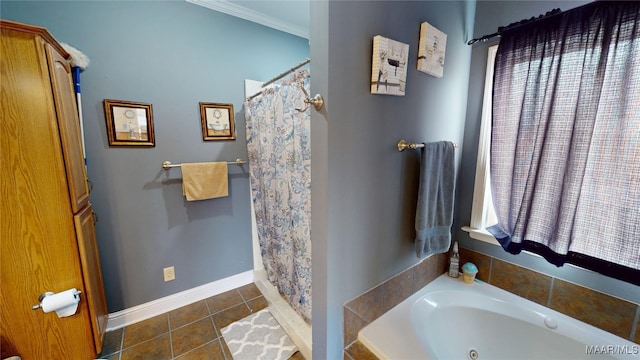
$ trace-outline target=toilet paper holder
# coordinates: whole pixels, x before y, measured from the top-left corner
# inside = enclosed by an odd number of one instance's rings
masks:
[[[36,305],[32,306],[32,310],[36,310],[42,308],[42,304],[43,300],[47,297],[56,294],[52,292],[46,292],[39,295],[38,300],[39,303]],[[82,292],[83,291],[77,290],[76,290],[73,292],[74,296],[78,297]]]

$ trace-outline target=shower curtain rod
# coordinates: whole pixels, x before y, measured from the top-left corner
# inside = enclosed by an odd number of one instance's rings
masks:
[[[286,71],[285,71],[269,80],[267,82],[263,83],[262,88],[264,88],[269,85],[281,79],[288,74],[310,63],[310,59],[308,58],[306,59],[295,66]],[[262,94],[262,91],[259,92],[247,98],[247,100],[250,100]]]
[[[532,17],[528,19],[524,19],[514,23],[508,24],[510,25],[498,27],[497,32],[491,34],[485,35],[479,38],[475,38],[467,42],[467,45],[471,45],[477,42],[482,42],[486,41],[495,37],[501,36],[502,32],[506,29],[508,29],[533,22],[553,16],[557,15],[562,13],[561,9],[557,8],[550,11],[540,15],[537,17]]]

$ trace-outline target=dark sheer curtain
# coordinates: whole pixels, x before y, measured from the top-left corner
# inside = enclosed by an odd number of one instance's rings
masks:
[[[498,223],[488,229],[508,252],[516,254],[524,250],[539,254],[558,267],[569,262],[640,286],[640,1],[591,3],[542,20],[503,31],[496,58],[494,81],[491,156],[491,183]]]

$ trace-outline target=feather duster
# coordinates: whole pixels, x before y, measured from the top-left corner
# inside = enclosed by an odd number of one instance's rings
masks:
[[[65,43],[61,43],[62,47],[70,54],[70,63],[72,67],[79,67],[83,72],[87,68],[90,62],[89,58],[83,53],[79,50]]]

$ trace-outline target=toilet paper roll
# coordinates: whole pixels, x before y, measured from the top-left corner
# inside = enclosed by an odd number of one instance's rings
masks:
[[[59,293],[47,296],[41,301],[41,307],[44,313],[55,311],[59,317],[65,317],[73,315],[77,310],[79,299],[79,292],[74,288]]]

